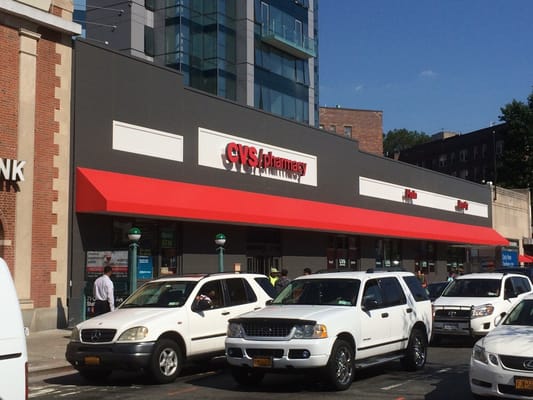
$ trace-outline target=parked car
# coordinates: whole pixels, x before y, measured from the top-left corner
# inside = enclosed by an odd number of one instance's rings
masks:
[[[294,371],[308,372],[319,371],[321,377],[335,390],[347,390],[352,383],[356,369],[400,359],[407,370],[416,370],[424,367],[427,356],[427,346],[432,330],[431,302],[416,275],[406,272],[338,272],[308,275],[296,278],[265,308],[230,319],[226,341],[226,354],[234,379],[241,385],[254,385],[260,383],[266,373]]]
[[[448,281],[445,281],[441,282],[437,282],[429,283],[426,288],[429,297],[432,302],[440,296],[446,287],[450,282]]]
[[[529,295],[521,300],[504,318],[502,322],[474,345],[471,356],[469,378],[471,391],[478,399],[485,396],[518,399],[531,399],[533,395],[533,348],[531,344],[533,340],[533,296]]]
[[[492,272],[509,273],[521,274],[527,276],[533,283],[533,268],[531,267],[505,267],[503,268],[498,268]]]
[[[20,305],[13,281],[8,266],[4,260],[0,257],[0,298],[2,321],[2,329],[0,329],[0,399],[11,400],[28,399],[27,383],[28,375],[28,361],[26,341],[26,331],[24,327]]]
[[[220,274],[185,276],[155,280],[143,285],[123,302],[115,311],[92,318],[77,325],[73,330],[66,352],[66,359],[87,379],[104,379],[115,369],[144,370],[158,383],[168,383],[175,380],[187,360],[210,357],[224,354],[224,342],[228,320],[246,312],[263,308],[272,298],[273,288],[266,276],[257,274]]]
[[[474,337],[485,336],[494,326],[494,320],[502,313],[507,312],[519,301],[525,296],[533,291],[531,282],[526,276],[517,274],[499,273],[489,272],[491,273],[474,273],[459,276],[447,286],[440,297],[433,302],[434,316],[434,341],[438,341],[443,335],[464,335]]]

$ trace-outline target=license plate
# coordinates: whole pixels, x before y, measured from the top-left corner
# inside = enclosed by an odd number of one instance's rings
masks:
[[[254,357],[253,360],[253,367],[271,368],[273,364],[272,359],[272,357]]]
[[[515,387],[516,389],[525,390],[533,390],[533,378],[517,378],[519,377],[515,378]]]
[[[458,325],[456,324],[444,324],[444,325],[443,329],[448,330],[456,330],[458,329]]]
[[[84,358],[85,365],[99,365],[100,363],[100,357],[94,356],[88,356]]]

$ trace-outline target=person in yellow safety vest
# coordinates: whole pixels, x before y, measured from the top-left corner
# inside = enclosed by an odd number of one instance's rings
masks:
[[[273,267],[272,267],[270,271],[270,274],[269,279],[272,286],[275,286],[275,284],[279,277],[279,271],[277,268]]]

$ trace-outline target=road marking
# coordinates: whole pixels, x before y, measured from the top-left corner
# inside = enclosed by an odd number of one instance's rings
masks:
[[[436,371],[438,373],[443,373],[447,372],[451,370],[451,368],[446,368]]]
[[[381,388],[381,390],[389,390],[394,388],[399,387],[403,385],[409,381],[407,381],[402,383],[401,383],[388,386]]]

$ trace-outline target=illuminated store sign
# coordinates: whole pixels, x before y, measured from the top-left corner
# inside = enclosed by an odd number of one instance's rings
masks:
[[[6,181],[24,181],[23,169],[27,161],[22,161],[3,158],[0,158],[0,179]]]
[[[251,140],[203,128],[198,128],[198,164],[231,172],[278,180],[293,183],[313,186],[317,187],[317,157],[293,150]]]

